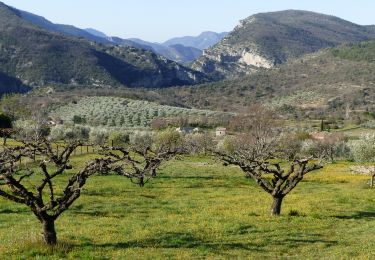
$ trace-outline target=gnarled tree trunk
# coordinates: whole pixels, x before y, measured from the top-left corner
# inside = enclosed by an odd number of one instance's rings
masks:
[[[55,220],[51,218],[50,218],[42,221],[43,227],[43,237],[46,244],[51,245],[55,245],[57,242],[57,237],[55,229]]]
[[[157,175],[156,170],[155,168],[152,168],[152,172],[151,176],[154,177],[158,176]]]
[[[282,196],[274,196],[273,198],[273,202],[271,208],[271,215],[280,215],[282,203],[284,197]]]

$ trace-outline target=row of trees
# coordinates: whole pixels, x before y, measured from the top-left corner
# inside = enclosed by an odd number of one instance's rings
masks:
[[[323,159],[332,161],[343,154],[350,148],[358,160],[367,160],[375,157],[373,150],[375,138],[361,142],[347,143],[342,135],[328,135],[320,140],[314,140],[305,134],[285,131],[274,112],[261,107],[254,106],[246,114],[236,117],[230,124],[237,134],[226,138],[217,143],[211,135],[204,133],[187,135],[183,136],[172,129],[153,134],[149,132],[117,133],[98,133],[98,140],[115,140],[115,146],[107,146],[108,142],[99,141],[101,148],[96,158],[87,162],[84,167],[79,168],[71,162],[71,156],[74,150],[82,144],[82,140],[91,140],[89,132],[83,127],[76,125],[78,134],[66,132],[59,136],[45,131],[36,123],[36,127],[32,129],[32,138],[21,131],[16,135],[23,141],[23,145],[16,147],[6,147],[0,155],[0,196],[15,202],[27,205],[43,225],[44,241],[48,244],[55,244],[57,240],[54,226],[56,219],[78,199],[87,179],[96,174],[110,175],[115,174],[125,177],[142,187],[151,179],[157,177],[157,169],[164,161],[169,160],[180,154],[200,153],[211,154],[220,158],[227,165],[237,165],[246,176],[254,180],[261,188],[272,196],[271,215],[280,215],[283,200],[303,179],[307,173],[323,168]],[[57,137],[69,141],[62,152],[54,151],[50,140]],[[39,166],[17,163],[26,158],[35,158],[35,154],[40,160]],[[61,179],[65,180],[65,187],[55,188],[58,183],[63,183]]]
[[[23,145],[16,147],[5,147],[4,151],[0,153],[0,196],[14,202],[27,205],[42,224],[44,241],[50,245],[57,244],[56,232],[54,227],[56,219],[74,203],[80,196],[87,179],[96,174],[110,175],[115,174],[125,177],[142,187],[151,179],[157,176],[157,170],[164,161],[169,160],[180,154],[200,152],[210,153],[220,158],[224,163],[239,166],[245,174],[253,179],[259,186],[273,197],[274,201],[271,208],[271,215],[280,215],[283,199],[297,186],[307,173],[322,168],[321,163],[311,162],[314,157],[299,158],[296,153],[294,157],[286,156],[280,141],[280,129],[273,114],[263,109],[257,108],[252,110],[240,121],[242,134],[228,138],[217,145],[209,135],[204,134],[183,136],[172,129],[154,134],[134,134],[131,143],[114,147],[103,145],[95,159],[87,162],[85,166],[79,168],[71,159],[73,151],[82,144],[79,140],[73,141],[66,145],[63,151],[58,152],[53,149],[51,142],[42,137],[37,140],[24,140]],[[23,164],[17,163],[22,159],[35,157],[36,153],[40,163],[36,166],[32,164]],[[57,187],[60,183],[65,183],[63,187]],[[283,164],[290,164],[286,168]]]

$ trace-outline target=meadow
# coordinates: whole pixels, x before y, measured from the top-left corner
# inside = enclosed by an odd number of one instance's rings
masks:
[[[59,243],[56,247],[47,247],[42,244],[41,227],[37,220],[25,206],[17,205],[0,198],[0,259],[169,259],[200,259],[289,258],[369,259],[375,257],[373,231],[375,227],[375,201],[374,190],[369,189],[367,176],[351,174],[349,170],[350,162],[340,162],[326,165],[322,170],[310,173],[285,200],[280,217],[273,217],[268,213],[272,198],[262,190],[250,179],[245,178],[242,172],[236,167],[225,167],[219,162],[211,158],[195,156],[169,162],[160,169],[160,175],[141,188],[118,176],[95,176],[90,179],[77,202],[57,220],[56,225]],[[74,163],[81,164],[94,155],[74,156]]]

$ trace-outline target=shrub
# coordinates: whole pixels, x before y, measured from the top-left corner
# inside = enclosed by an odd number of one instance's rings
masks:
[[[178,132],[171,128],[160,132],[159,132],[154,136],[153,141],[155,148],[155,150],[160,151],[167,149],[173,150],[177,150],[183,143],[183,136]]]
[[[130,136],[130,143],[136,150],[143,151],[152,146],[153,140],[153,138],[152,133],[151,133],[147,131],[136,131],[131,135]]]
[[[214,146],[214,142],[213,137],[211,134],[207,133],[197,133],[193,134],[189,134],[185,136],[185,139],[184,146],[188,149],[189,153],[195,154],[199,154],[201,153],[206,154],[208,151],[213,150]]]
[[[130,134],[127,132],[120,132],[114,131],[110,133],[108,139],[109,144],[115,146],[124,146],[128,144],[129,144],[130,138]]]
[[[90,131],[90,133],[89,140],[94,144],[98,145],[102,145],[106,143],[108,139],[109,134],[107,130],[100,128],[95,128]]]
[[[49,136],[51,140],[68,140],[70,141],[75,140],[79,140],[83,141],[89,139],[90,132],[90,128],[78,125],[73,126],[69,126],[59,125],[52,128]]]
[[[12,121],[10,117],[2,113],[0,113],[0,128],[12,128]]]
[[[371,134],[373,135],[366,135],[359,138],[361,139],[350,141],[349,144],[350,149],[354,160],[360,162],[375,162],[375,135]]]
[[[65,136],[64,137],[65,127],[62,125],[58,125],[56,126],[51,129],[50,136],[49,136],[51,140],[56,140],[54,141],[63,140]]]
[[[32,120],[18,120],[14,122],[14,127],[16,131],[16,136],[18,139],[25,140],[37,140],[41,138],[39,137],[45,137],[49,134],[50,130],[48,125],[43,124],[39,125],[38,123]]]
[[[72,120],[74,124],[85,124],[86,122],[86,118],[76,115],[74,115],[73,118],[73,120]]]

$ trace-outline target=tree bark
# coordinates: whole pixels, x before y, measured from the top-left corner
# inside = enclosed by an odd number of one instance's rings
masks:
[[[152,168],[152,175],[150,176],[155,177],[157,176],[156,169],[154,168]]]
[[[371,177],[371,182],[370,187],[373,188],[374,186],[374,184],[375,174],[372,174]]]
[[[55,229],[55,225],[54,220],[50,219],[46,220],[43,220],[42,225],[43,223],[43,234],[44,242],[48,245],[55,245],[57,242],[57,237]]]
[[[280,196],[276,196],[278,197],[273,197],[273,203],[271,209],[271,215],[276,215],[274,216],[280,215],[282,202],[284,197]]]
[[[139,180],[139,185],[140,187],[144,187],[145,183],[144,181],[144,177],[140,177]]]

